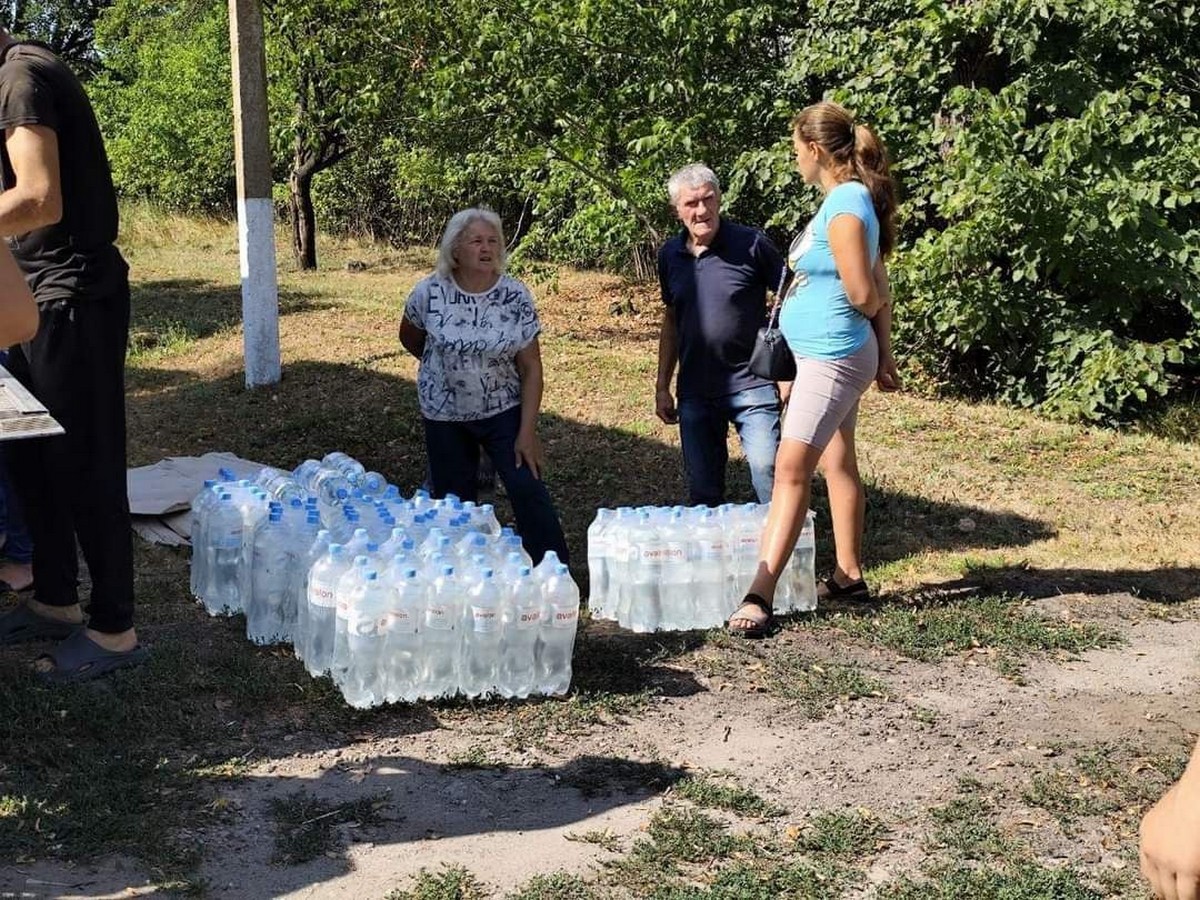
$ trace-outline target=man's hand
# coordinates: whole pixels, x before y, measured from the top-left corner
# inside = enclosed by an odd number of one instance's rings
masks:
[[[891,353],[880,355],[876,377],[876,385],[880,391],[889,392],[899,391],[902,386],[895,359]]]
[[[1140,828],[1140,851],[1141,869],[1156,896],[1165,900],[1195,900],[1200,894],[1200,788],[1196,781],[1197,773],[1189,771],[1145,815]]]
[[[679,423],[678,412],[672,392],[669,388],[657,388],[656,393],[656,414],[665,424],[672,425]]]
[[[517,469],[526,464],[534,476],[540,480],[544,462],[542,446],[536,432],[531,429],[519,431],[514,446]]]

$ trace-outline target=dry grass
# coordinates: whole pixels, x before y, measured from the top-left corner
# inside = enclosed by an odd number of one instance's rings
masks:
[[[875,577],[887,591],[905,592],[948,580],[986,581],[989,588],[1044,593],[1051,587],[1096,592],[1129,590],[1174,601],[1196,596],[1200,570],[1200,446],[1051,422],[1022,411],[900,395],[868,394],[861,417],[860,458],[870,493],[867,551]],[[162,351],[138,355],[130,373],[131,453],[134,462],[151,462],[167,454],[226,448],[265,461],[293,465],[303,457],[338,445],[410,488],[419,481],[423,452],[414,392],[415,362],[400,351],[395,334],[403,298],[432,262],[430,250],[399,251],[326,238],[318,273],[296,273],[281,246],[283,383],[267,392],[242,390],[236,236],[232,225],[134,214],[125,225],[137,286],[135,330],[167,335]],[[658,311],[655,289],[603,274],[567,272],[535,286],[543,322],[547,388],[542,429],[550,457],[550,478],[576,557],[582,557],[587,522],[597,505],[678,501],[683,489],[676,430],[658,424],[652,409]],[[732,483],[742,496],[749,494],[745,467],[737,461]],[[347,271],[349,259],[367,264],[364,271]]]

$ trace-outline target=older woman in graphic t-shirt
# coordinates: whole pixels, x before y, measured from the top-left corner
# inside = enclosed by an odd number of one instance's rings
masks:
[[[568,556],[564,534],[541,474],[544,456],[536,428],[543,390],[543,374],[538,337],[540,326],[529,288],[505,273],[506,253],[501,221],[493,211],[474,207],[453,215],[440,242],[436,271],[416,285],[406,302],[399,335],[403,347],[419,359],[418,392],[434,494],[437,498],[452,492],[465,500],[474,500],[480,449],[487,453],[506,488],[524,545],[536,564],[551,549],[566,563]]]

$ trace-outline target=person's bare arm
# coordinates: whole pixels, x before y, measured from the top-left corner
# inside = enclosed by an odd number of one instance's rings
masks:
[[[1145,815],[1140,826],[1140,855],[1141,869],[1156,896],[1165,900],[1196,900],[1200,895],[1200,743],[1198,743],[1182,776]]]
[[[533,475],[540,479],[544,461],[543,450],[536,429],[544,387],[544,375],[538,338],[534,339],[516,354],[516,364],[520,378],[521,390],[521,419],[518,434],[514,447],[517,467],[528,465]]]
[[[399,340],[404,349],[418,360],[422,358],[426,339],[426,332],[413,323],[406,316],[402,316],[399,331]]]
[[[664,305],[658,347],[658,365],[656,383],[656,414],[665,424],[676,424],[678,420],[678,413],[672,389],[672,383],[678,361],[678,344],[674,311],[671,307]]]
[[[62,218],[62,197],[57,136],[51,128],[37,125],[23,125],[5,129],[5,142],[15,178],[13,186],[0,194],[0,234],[15,236],[57,223]]]
[[[850,213],[834,216],[828,227],[828,238],[831,252],[841,281],[846,292],[849,303],[866,317],[873,318],[881,308],[881,300],[878,292],[868,249],[866,227],[862,220]]]
[[[871,321],[877,340],[879,349],[879,362],[876,379],[876,384],[881,391],[898,391],[902,386],[892,348],[891,338],[892,324],[892,301],[887,271],[881,256],[876,261],[873,272],[877,295],[881,302],[880,308]]]
[[[0,347],[8,347],[31,339],[38,330],[39,316],[34,298],[23,275],[7,247],[0,246]]]

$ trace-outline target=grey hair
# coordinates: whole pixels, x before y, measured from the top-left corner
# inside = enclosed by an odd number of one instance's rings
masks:
[[[456,212],[448,222],[440,241],[436,269],[437,274],[445,279],[451,277],[456,265],[454,251],[464,231],[472,224],[480,221],[485,223],[494,229],[499,239],[499,247],[496,262],[496,275],[502,275],[506,269],[507,259],[506,243],[502,224],[498,215],[492,210],[486,207],[473,207]]]
[[[667,183],[667,189],[672,205],[678,202],[680,192],[684,188],[694,188],[709,184],[718,195],[721,191],[721,185],[715,173],[705,163],[692,163],[680,169],[673,173]]]

